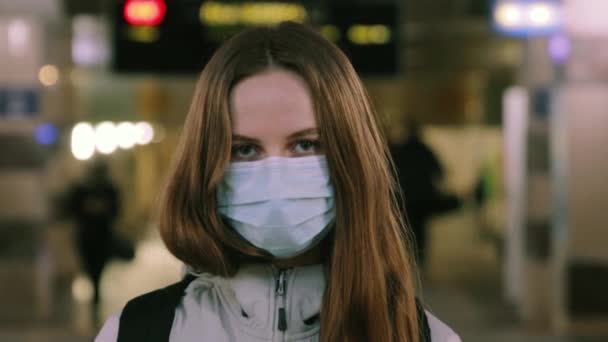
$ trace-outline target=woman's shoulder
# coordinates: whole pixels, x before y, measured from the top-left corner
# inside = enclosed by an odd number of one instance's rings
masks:
[[[431,331],[431,338],[432,342],[461,342],[460,337],[447,325],[428,311],[426,313],[428,319],[429,327]],[[118,338],[118,332],[120,321],[120,317],[121,313],[120,312],[108,318],[96,338],[94,342],[115,342]]]
[[[426,311],[426,315],[428,320],[429,326],[431,333],[431,338],[432,342],[461,342],[460,338],[456,332],[446,324],[440,320],[430,312]]]
[[[152,307],[162,310],[169,309],[174,310],[182,301],[186,297],[193,296],[200,297],[213,288],[212,282],[206,277],[202,275],[196,278],[191,278],[187,281],[181,281],[172,285],[143,294],[130,300],[120,312],[109,317],[106,321],[96,337],[95,342],[113,342],[117,341],[121,318],[126,309],[127,313],[125,318],[128,323],[136,316]],[[167,296],[171,297],[168,301]],[[149,317],[155,317],[153,314]]]

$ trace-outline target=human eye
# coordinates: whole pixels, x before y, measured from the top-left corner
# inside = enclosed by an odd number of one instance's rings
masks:
[[[231,159],[234,161],[247,161],[254,160],[258,159],[259,155],[259,148],[252,144],[235,144],[232,148]]]
[[[293,143],[292,148],[292,152],[297,155],[310,155],[319,154],[321,151],[321,145],[319,140],[313,139],[299,139]]]

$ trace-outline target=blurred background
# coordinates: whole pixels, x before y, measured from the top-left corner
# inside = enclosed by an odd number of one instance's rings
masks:
[[[608,0],[430,0],[309,0],[303,1],[155,0],[0,0],[0,341],[90,341],[106,317],[120,310],[129,298],[178,280],[182,265],[165,250],[157,234],[152,211],[189,106],[196,77],[220,42],[244,27],[275,24],[284,20],[310,23],[347,53],[364,81],[383,120],[407,201],[408,218],[418,241],[423,285],[422,294],[430,309],[460,333],[464,341],[608,341],[608,181],[608,59]]]

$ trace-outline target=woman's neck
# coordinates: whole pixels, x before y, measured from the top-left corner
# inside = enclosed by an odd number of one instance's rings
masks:
[[[319,244],[311,249],[303,253],[291,258],[285,259],[276,259],[272,261],[272,265],[279,269],[284,269],[296,267],[303,266],[318,264],[322,262],[321,246]]]

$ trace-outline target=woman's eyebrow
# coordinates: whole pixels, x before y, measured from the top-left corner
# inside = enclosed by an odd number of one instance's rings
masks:
[[[300,130],[289,135],[288,139],[292,139],[303,136],[315,134],[318,134],[318,128],[309,128],[301,130]],[[239,141],[251,142],[255,143],[259,143],[260,141],[259,139],[242,135],[237,134],[233,134],[232,136],[232,140],[234,141],[238,140]]]
[[[260,142],[258,139],[241,135],[235,134],[232,135],[232,140],[234,141],[239,140],[237,141],[242,141],[249,142],[258,143]]]
[[[292,139],[303,136],[315,134],[318,134],[318,128],[307,128],[293,133],[289,135],[288,139]]]

